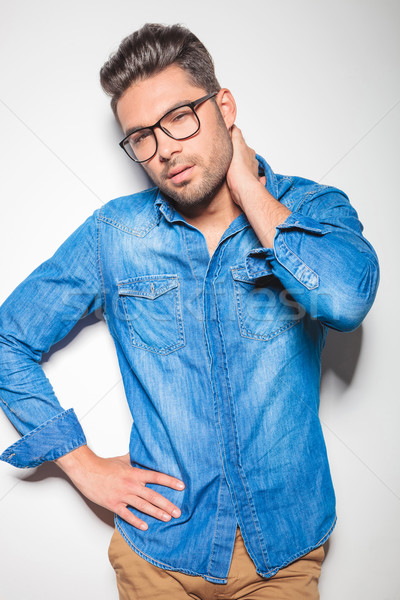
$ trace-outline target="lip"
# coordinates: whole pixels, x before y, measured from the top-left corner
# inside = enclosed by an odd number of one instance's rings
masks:
[[[168,179],[174,183],[180,183],[186,180],[191,175],[195,165],[180,165],[170,170],[168,175]]]

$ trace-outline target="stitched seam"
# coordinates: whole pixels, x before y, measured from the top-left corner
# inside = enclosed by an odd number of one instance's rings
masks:
[[[9,411],[17,417],[20,418],[19,414],[12,408],[10,407],[4,399],[0,397],[0,402],[1,402],[6,406]]]
[[[225,462],[227,465],[227,458],[225,448],[225,444],[224,437],[222,431],[218,398],[218,394],[216,392],[216,399],[217,397],[216,405],[218,418],[218,422],[219,426],[222,443],[222,451],[225,458]],[[236,495],[236,491],[233,485],[228,471],[224,467],[224,472],[227,479],[231,484],[231,488],[234,495],[237,503],[238,503],[237,497]],[[214,282],[220,270],[221,264],[221,259],[224,249],[222,249],[221,254],[219,260],[219,267],[216,271],[213,282]],[[212,374],[213,379],[214,383],[214,389],[217,390],[217,387],[215,383],[215,374]],[[214,360],[211,353],[212,363]],[[224,464],[223,460],[222,462],[223,466]],[[221,444],[220,447],[221,449]]]
[[[220,480],[220,486],[218,496],[216,516],[216,521],[214,534],[211,552],[210,558],[208,566],[207,575],[208,575],[211,569],[212,562],[217,533],[219,517],[219,513],[220,503],[222,488],[222,477]]]
[[[129,284],[134,283],[147,282],[151,283],[152,280],[159,280],[177,278],[179,276],[175,273],[171,274],[167,273],[168,274],[156,274],[142,275],[122,280],[117,283],[117,285],[122,287]]]
[[[253,283],[256,277],[252,277],[247,275],[247,271],[246,267],[231,267],[230,269],[232,273],[232,277],[235,281],[239,281],[245,283]],[[272,269],[263,269],[253,270],[249,269],[250,272],[256,274],[261,273],[263,274],[259,276],[266,276],[273,275]],[[242,276],[237,271],[244,271],[246,274]]]
[[[207,575],[208,575],[211,569],[218,527],[219,517],[219,513],[221,497],[222,489],[222,477],[220,481],[220,486],[218,496],[217,508],[216,515],[216,521],[213,540],[212,544],[212,548],[210,558],[208,566]],[[200,283],[196,275],[191,258],[189,252],[187,242],[187,238],[185,230],[183,229],[184,238],[186,251],[191,270],[194,278],[196,282],[196,289],[201,289]],[[203,340],[206,350],[207,348],[207,344],[205,328],[205,319],[203,303],[199,302],[202,318],[202,324]],[[222,467],[224,472],[225,472],[224,468],[222,463]],[[211,376],[211,368],[210,370],[210,378]],[[222,456],[220,461],[222,462]]]
[[[178,287],[178,282],[172,282],[169,284],[167,284],[162,287],[152,291],[145,291],[147,290],[142,291],[138,290],[128,291],[124,293],[123,290],[124,287],[129,287],[129,283],[125,286],[118,284],[119,290],[120,288],[119,294],[122,296],[133,296],[144,297],[154,299],[163,294],[177,287]]]
[[[337,519],[336,520],[336,516],[331,526],[328,530],[326,534],[317,542],[316,546],[317,546],[322,543],[325,538],[326,538],[329,533],[333,528],[335,524]]]
[[[196,276],[191,257],[190,256],[187,243],[187,238],[185,228],[182,228],[186,253],[190,266],[191,271],[194,278],[196,282],[196,290],[201,289],[200,281],[199,280]],[[201,312],[203,318],[203,313],[202,302],[198,302]],[[203,328],[203,339],[204,337],[204,326]],[[202,319],[202,322],[204,322],[204,319]]]
[[[276,337],[299,323],[301,319],[297,319],[295,322],[290,322],[273,331],[267,335],[263,335],[250,332],[251,331],[245,328],[244,322],[242,304],[240,296],[240,292],[239,287],[236,283],[237,279],[236,281],[233,277],[234,283],[234,291],[236,302],[236,311],[240,334],[244,337],[250,339],[254,339],[264,341],[268,341]],[[249,283],[248,281],[243,283]]]
[[[242,329],[243,333],[242,332],[242,337],[246,337],[248,339],[253,339],[263,341],[269,341],[277,337],[282,333],[290,329],[300,323],[300,319],[289,323],[285,326],[283,326],[267,336],[268,337],[263,337],[260,335],[255,334],[245,329],[244,324]]]
[[[127,296],[123,295],[118,296],[122,302],[126,319],[130,333],[131,341],[132,346],[144,349],[153,353],[165,355],[170,353],[175,350],[185,346],[185,338],[180,300],[180,284],[178,280],[176,285],[172,288],[171,288],[166,291],[174,291],[174,310],[178,336],[178,341],[174,344],[167,344],[159,348],[155,348],[142,342],[136,341],[133,328],[129,316],[129,311],[127,305]]]
[[[102,298],[103,307],[103,311],[106,312],[106,297],[104,279],[102,270],[101,265],[101,238],[100,225],[97,219],[96,220],[97,244],[97,274],[99,278],[101,294]]]
[[[203,286],[198,278],[197,278],[189,252],[187,242],[187,238],[185,228],[182,229],[183,233],[185,242],[185,246],[188,259],[193,276],[196,282],[196,290],[200,290],[198,296],[200,299],[198,303],[201,312],[202,326],[203,340],[206,351],[205,353],[207,359],[207,345],[205,329],[205,313],[204,309],[203,302],[201,302],[202,294],[204,294],[204,281]]]
[[[336,515],[332,524],[322,538],[313,546],[309,546],[301,551],[296,553],[289,558],[286,562],[279,566],[279,569],[283,568],[298,558],[302,557],[309,552],[315,549],[323,543],[328,538],[330,533],[335,526],[337,521]]]
[[[69,413],[73,412],[73,409],[71,408],[57,415],[46,421],[31,431],[27,433],[21,438],[12,444],[8,449],[11,449],[20,444],[22,440],[24,441],[28,438],[34,437],[34,436],[42,431],[45,427],[54,422],[60,419],[65,417]]]
[[[282,239],[281,242],[287,249],[289,253],[293,254],[306,269],[310,271],[316,276],[317,282],[314,286],[308,286],[299,279],[296,274],[292,273],[288,268],[288,267],[283,264],[276,255],[275,255],[278,262],[293,276],[294,276],[297,281],[309,290],[311,290],[316,289],[319,285],[319,277],[316,272],[305,264],[296,253],[291,250],[287,245],[284,239]]]
[[[99,219],[105,223],[110,225],[122,231],[136,236],[137,237],[145,237],[149,232],[153,228],[157,225],[157,219],[153,219],[144,230],[135,230],[126,226],[120,224],[109,217],[99,215]]]
[[[302,207],[305,202],[309,197],[309,196],[313,196],[317,197],[318,193],[322,191],[333,190],[332,186],[327,186],[319,184],[315,185],[313,185],[309,191],[305,194],[302,200],[298,206],[295,211],[296,213],[298,209]]]
[[[181,303],[180,282],[178,278],[178,284],[177,288],[174,288],[175,303],[176,305],[175,315],[180,339],[182,340],[181,345],[184,346],[185,344],[185,337],[184,330]]]
[[[317,284],[311,287],[308,286],[302,282],[295,276],[298,281],[304,286],[308,289],[315,289],[319,284],[319,277],[317,273],[302,261],[298,255],[292,250],[288,247],[284,239],[282,238],[281,242],[284,244],[288,251],[289,252],[293,254],[304,266],[306,270],[311,271],[315,276],[317,280]]]
[[[295,212],[300,208],[301,208],[310,195],[314,197],[310,200],[326,194],[327,193],[339,193],[344,196],[348,199],[348,196],[333,186],[317,185],[318,186],[313,186],[311,190],[305,195],[302,201],[298,206]]]
[[[250,510],[255,530],[256,531],[262,556],[266,567],[268,568],[268,558],[265,557],[259,531],[255,519],[255,513],[253,504],[249,497],[243,476],[242,476],[238,454],[237,434],[237,430],[234,426],[232,415],[232,393],[229,375],[229,370],[226,358],[225,342],[223,336],[218,306],[216,299],[215,298],[216,313],[217,315],[218,327],[220,335],[224,358],[224,362],[226,371],[226,378],[227,396],[229,403],[229,412],[231,420],[231,424],[234,435],[235,445],[234,443],[234,448],[236,459],[236,463],[237,471],[241,480]],[[213,280],[215,281],[217,274],[217,272]]]
[[[130,335],[132,347],[133,346],[135,345],[135,341],[133,329],[131,325],[130,319],[129,319],[127,310],[126,301],[125,297],[120,297],[122,304],[125,316],[126,321]]]
[[[138,548],[132,541],[128,539],[124,532],[120,528],[118,522],[117,525],[118,530],[121,534],[127,543],[136,550],[139,556],[146,557],[148,561],[156,565],[162,565],[170,570],[178,570],[177,568],[172,565],[163,562],[155,559]],[[201,574],[196,572],[185,569],[179,569],[179,572],[187,573],[191,575],[202,576]],[[208,578],[214,580],[218,582],[223,582],[227,579],[218,578],[207,575]]]

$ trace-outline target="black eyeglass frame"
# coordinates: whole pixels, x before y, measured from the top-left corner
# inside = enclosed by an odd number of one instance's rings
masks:
[[[194,136],[199,130],[201,125],[199,117],[194,109],[201,104],[210,99],[218,94],[218,90],[204,96],[192,102],[180,105],[170,110],[161,117],[158,122],[151,126],[140,128],[130,133],[122,139],[119,145],[124,151],[130,159],[137,163],[143,163],[148,161],[156,155],[158,148],[158,141],[154,131],[154,129],[158,128],[171,138],[181,141]],[[190,107],[198,123],[197,129],[190,135],[182,138],[176,138],[160,124],[162,120],[171,113],[185,107]],[[125,147],[125,143],[133,133],[137,133],[143,130],[151,130],[153,134],[156,144],[154,153],[148,158],[144,160],[139,160],[130,155]]]

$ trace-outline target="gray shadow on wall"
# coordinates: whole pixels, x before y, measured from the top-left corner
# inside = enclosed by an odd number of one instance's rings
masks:
[[[329,372],[333,372],[342,382],[346,387],[350,386],[355,374],[361,351],[363,334],[362,325],[354,331],[350,332],[339,332],[329,328],[325,347],[322,354],[321,371],[321,388],[324,383],[324,378]],[[323,544],[325,552],[325,557],[328,555],[330,546],[331,539],[330,538]]]
[[[325,375],[330,371],[334,372],[337,377],[347,386],[351,385],[357,366],[361,351],[363,332],[361,325],[355,331],[349,332],[340,332],[330,329],[328,332],[326,344],[322,354],[321,374],[322,384]]]

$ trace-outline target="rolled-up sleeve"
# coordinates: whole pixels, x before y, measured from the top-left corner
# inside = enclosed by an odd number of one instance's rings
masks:
[[[277,228],[272,248],[255,248],[246,253],[245,264],[250,278],[269,271],[278,278],[296,302],[300,304],[311,317],[319,320],[327,326],[342,331],[351,331],[358,327],[370,309],[375,297],[379,281],[379,266],[376,254],[372,246],[362,234],[363,228],[354,209],[344,193],[333,188],[328,188],[325,192],[309,199],[298,208]]]
[[[86,444],[86,438],[79,422],[73,409],[70,409],[60,413],[37,427],[28,433],[19,440],[7,448],[0,457],[4,461],[9,463],[14,466],[22,468],[37,466],[46,461],[51,461],[56,459],[82,445]]]
[[[0,459],[19,467],[31,467],[57,458],[86,443],[85,435],[73,409],[65,410],[60,404],[49,381],[40,364],[41,356],[65,336],[82,317],[102,307],[102,294],[97,254],[96,213],[94,213],[65,241],[50,259],[40,265],[17,287],[0,308],[0,405],[10,420],[23,437],[3,452]]]

